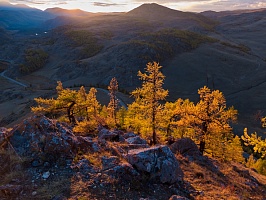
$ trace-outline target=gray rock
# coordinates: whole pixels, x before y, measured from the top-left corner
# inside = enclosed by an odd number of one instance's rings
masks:
[[[36,196],[37,194],[36,190],[35,192],[34,190],[32,193],[32,196]]]
[[[136,137],[130,137],[126,139],[126,142],[130,144],[147,144],[147,141],[143,139],[138,136],[134,136]]]
[[[168,147],[164,145],[159,145],[161,146],[157,146],[149,148],[142,149],[130,150],[127,155],[125,155],[126,158],[130,164],[134,167],[140,172],[149,173],[151,178],[159,178],[160,182],[165,183],[173,183],[177,181],[178,179],[182,179],[183,177],[183,173],[179,166],[178,162],[174,155]]]
[[[109,175],[114,177],[123,179],[124,180],[131,180],[131,182],[133,178],[138,179],[140,179],[140,174],[133,168],[131,164],[124,162],[126,163],[120,163],[116,166],[112,168],[105,171],[105,173]]]
[[[108,130],[104,128],[103,128],[99,131],[98,136],[99,140],[115,141],[117,141],[118,143],[119,139],[119,132],[116,131],[112,131],[114,132]]]
[[[46,172],[44,172],[42,176],[43,179],[48,179],[50,176],[50,172],[48,171]]]
[[[151,147],[147,144],[127,144],[119,146],[124,150],[124,152],[128,153],[128,151],[134,149],[140,149],[147,148]]]
[[[125,136],[122,136],[126,139],[132,137],[136,137],[137,135],[132,132],[129,132],[123,135]]]

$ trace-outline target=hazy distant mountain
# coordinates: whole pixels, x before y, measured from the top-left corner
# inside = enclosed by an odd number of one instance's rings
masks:
[[[74,16],[76,17],[81,16],[85,16],[94,15],[94,14],[89,12],[83,11],[79,9],[71,10],[64,9],[56,7],[57,8],[49,8],[44,11],[45,12],[50,13],[57,16]]]
[[[14,5],[6,3],[0,3],[0,26],[5,28],[8,29],[21,29],[38,28],[42,28],[45,21],[51,19],[55,17],[55,15],[48,13],[46,13],[41,10],[34,8],[32,8],[22,4]]]
[[[28,6],[23,4],[18,4],[14,5],[6,2],[0,2],[0,10],[25,10],[30,11],[28,10],[34,11],[39,10],[37,11],[41,11],[41,10],[34,8]]]
[[[36,10],[37,11],[28,10],[30,11],[24,10],[0,10],[0,26],[1,26],[7,29],[23,29],[36,28],[40,28],[42,27],[44,22],[47,20],[54,18],[55,16]]]
[[[226,11],[222,11],[218,12],[214,11],[206,11],[199,13],[207,17],[214,18],[216,19],[228,16],[235,16],[243,14],[250,14],[248,13],[252,14],[252,13],[254,14],[266,11],[266,8],[262,8],[262,9],[244,10],[240,10]]]

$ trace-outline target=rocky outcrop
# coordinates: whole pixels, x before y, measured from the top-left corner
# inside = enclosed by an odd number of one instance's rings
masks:
[[[165,183],[173,183],[177,181],[178,179],[182,179],[183,175],[182,171],[179,166],[178,162],[174,155],[171,151],[167,146],[162,145],[160,146],[142,149],[130,150],[126,156],[125,156],[127,160],[135,169],[141,173],[148,174],[149,174],[150,178],[159,178],[160,182]]]
[[[29,156],[33,159],[32,164],[34,166],[39,166],[46,162],[54,162],[61,159],[73,158],[78,151],[82,151],[84,152],[89,151],[94,152],[99,151],[100,148],[97,142],[93,138],[87,137],[75,136],[72,131],[71,127],[63,123],[60,123],[55,120],[52,120],[44,116],[34,116],[23,121],[16,129],[11,131],[13,135],[10,138],[10,142],[18,154],[22,156]]]
[[[201,154],[196,144],[189,138],[183,138],[179,139],[170,146],[171,151],[175,154],[177,153],[180,154],[184,156],[200,156]]]

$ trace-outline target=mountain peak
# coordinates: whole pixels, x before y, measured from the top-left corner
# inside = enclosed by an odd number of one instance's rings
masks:
[[[154,18],[155,16],[158,20],[158,17],[161,18],[177,17],[178,16],[184,12],[176,10],[154,3],[145,3],[134,9],[128,12],[127,15],[134,16],[149,18]]]

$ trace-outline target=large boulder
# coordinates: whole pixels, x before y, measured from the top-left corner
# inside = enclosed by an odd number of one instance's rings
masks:
[[[178,179],[182,179],[183,177],[183,173],[179,166],[177,159],[168,147],[164,145],[159,145],[161,146],[157,146],[149,148],[130,150],[126,156],[125,154],[125,157],[128,161],[135,169],[141,173],[148,174],[150,175],[150,178],[159,178],[160,182],[165,183],[173,183],[177,181]]]
[[[182,138],[180,139],[179,139],[170,146],[171,151],[175,154],[180,154],[184,156],[200,156],[201,154],[196,144],[189,138]]]

